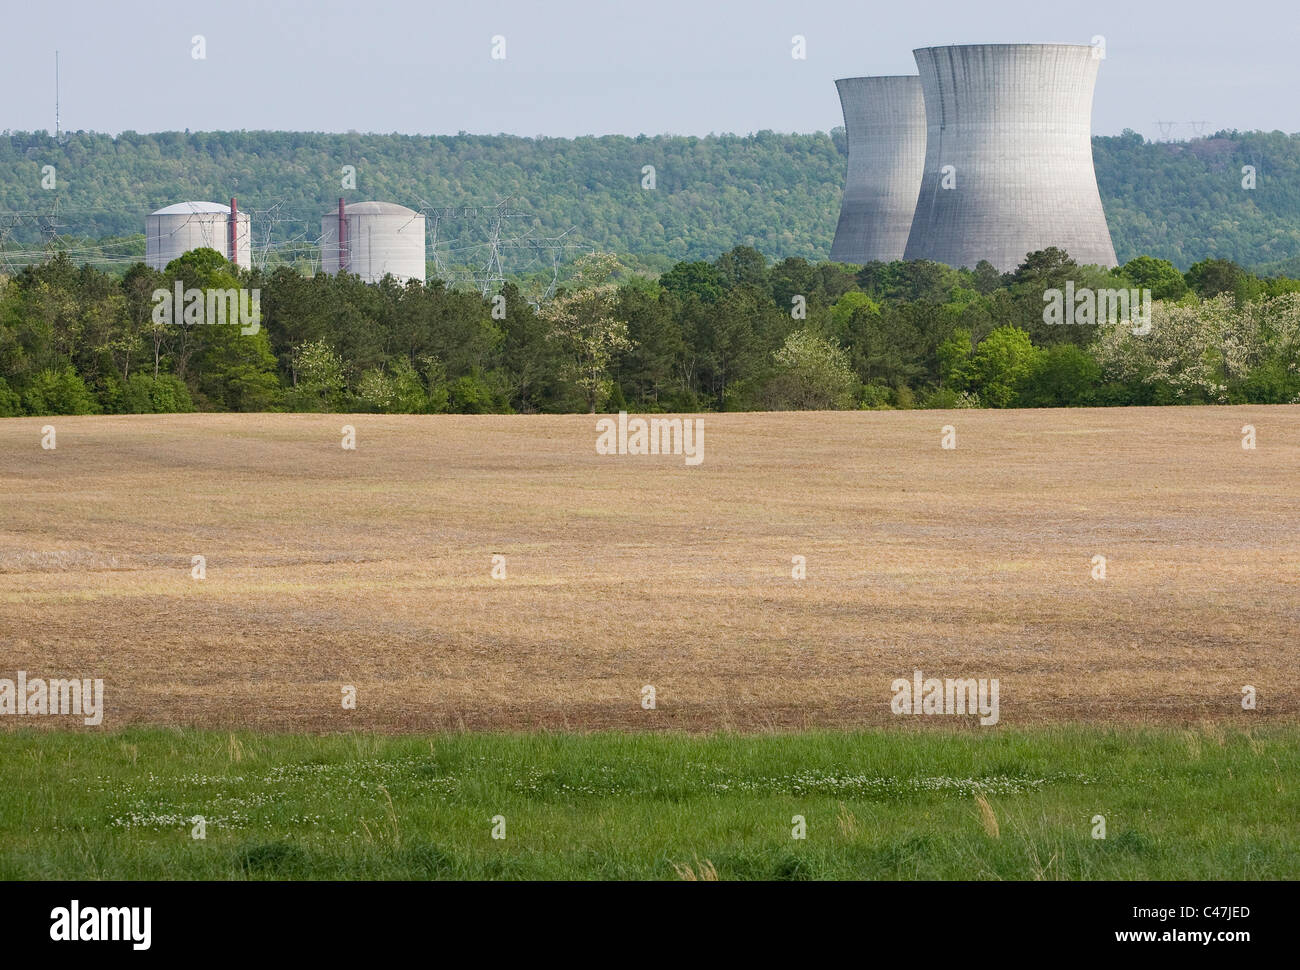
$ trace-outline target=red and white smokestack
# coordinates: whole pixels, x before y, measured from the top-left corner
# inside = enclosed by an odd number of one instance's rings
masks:
[[[339,274],[348,272],[349,265],[347,243],[347,228],[344,199],[340,196],[338,208]]]
[[[228,257],[230,262],[238,266],[238,217],[237,200],[234,196],[230,198],[230,211],[228,225]]]

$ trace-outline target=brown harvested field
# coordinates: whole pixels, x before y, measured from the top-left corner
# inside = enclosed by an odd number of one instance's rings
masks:
[[[311,730],[565,727],[699,729],[952,723],[950,719],[891,716],[889,682],[920,667],[927,675],[1000,678],[1002,723],[1296,719],[1300,598],[1300,406],[1211,408],[705,415],[705,462],[688,468],[680,457],[597,456],[591,416],[198,415],[37,418],[0,420],[0,676],[103,676],[109,726],[145,723]],[[639,691],[648,683],[658,690],[658,710],[642,710]],[[1259,689],[1259,710],[1240,710],[1244,684]],[[342,684],[357,686],[358,710],[341,710]],[[356,425],[357,451],[339,447],[343,423]],[[940,426],[956,425],[958,448],[940,449]],[[41,450],[40,428],[57,427],[57,451]],[[1258,450],[1241,448],[1241,427],[1256,425]],[[807,580],[791,579],[793,555],[807,556]],[[506,556],[507,579],[490,578],[492,555]],[[1108,558],[1105,582],[1090,578],[1095,554]],[[189,576],[194,554],[207,557],[206,580]]]

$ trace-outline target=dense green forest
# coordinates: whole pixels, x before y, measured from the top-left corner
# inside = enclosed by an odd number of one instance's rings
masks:
[[[0,140],[0,270],[8,250],[30,252],[59,237],[78,255],[86,240],[114,239],[104,246],[123,268],[144,251],[140,235],[147,212],[184,199],[222,201],[235,194],[253,217],[255,245],[271,242],[288,263],[309,257],[322,217],[340,195],[432,208],[492,205],[509,196],[517,216],[506,222],[502,237],[543,239],[569,231],[567,256],[593,249],[617,253],[629,266],[661,272],[679,260],[714,259],[737,246],[751,246],[773,258],[826,259],[835,228],[845,168],[846,142],[840,128],[831,133],[560,138],[466,135],[432,137],[271,132],[68,134],[58,142],[44,133],[6,133]],[[1227,258],[1242,265],[1294,271],[1300,252],[1300,134],[1223,132],[1190,142],[1154,143],[1130,132],[1092,140],[1100,190],[1120,262],[1145,253],[1185,268],[1204,258]],[[480,260],[490,225],[482,215],[446,213],[439,220],[432,274],[450,278]],[[538,252],[525,245],[502,251],[507,276],[538,270]],[[1242,166],[1255,166],[1256,188],[1242,188]],[[344,165],[355,168],[355,188],[342,188]],[[643,188],[643,167],[654,166],[655,188]],[[54,188],[42,185],[46,165],[54,165]]]
[[[60,255],[0,279],[0,416],[205,410],[264,411],[460,412],[665,411],[1300,402],[1300,280],[1259,277],[1226,260],[1202,260],[1183,273],[1167,261],[1139,256],[1114,271],[1077,265],[1059,249],[1031,254],[1015,272],[1001,275],[986,262],[964,271],[921,260],[856,267],[789,257],[774,264],[752,247],[738,247],[711,261],[682,261],[656,277],[629,272],[612,254],[590,253],[575,261],[553,298],[535,305],[511,282],[489,296],[432,282],[363,284],[356,276],[303,275],[291,268],[241,271],[212,249],[195,250],[158,272],[138,262],[119,277]],[[1148,289],[1152,300],[1125,313],[1051,316],[1051,295],[1122,289]],[[221,291],[246,297],[247,317],[216,317],[211,301]]]

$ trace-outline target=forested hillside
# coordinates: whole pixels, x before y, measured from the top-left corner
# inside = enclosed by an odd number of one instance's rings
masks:
[[[737,245],[751,245],[773,258],[825,259],[835,229],[845,164],[843,132],[807,134],[557,138],[465,135],[432,137],[271,132],[70,134],[59,144],[44,133],[0,136],[0,231],[6,249],[28,249],[56,235],[89,239],[138,235],[145,214],[160,206],[188,199],[223,201],[234,193],[254,216],[257,245],[269,238],[293,259],[310,254],[323,214],[338,198],[394,200],[415,208],[491,205],[508,196],[521,216],[506,223],[504,237],[553,237],[573,227],[565,241],[633,257],[629,262],[660,271],[680,259],[713,259]],[[1167,259],[1184,269],[1202,258],[1221,257],[1252,267],[1300,257],[1300,135],[1224,132],[1184,143],[1150,143],[1134,133],[1093,139],[1099,185],[1121,263],[1141,253]],[[487,233],[485,221],[447,213],[438,221],[437,252],[444,261],[472,263]],[[1242,165],[1254,165],[1258,183],[1253,190],[1242,189]],[[55,166],[55,188],[42,188],[43,166]],[[355,188],[342,189],[343,166],[355,167]],[[645,166],[654,166],[655,188],[643,188]]]
[[[1300,134],[1222,132],[1204,139],[1178,143],[1150,143],[1131,131],[1117,137],[1093,138],[1094,164],[1107,217],[1120,263],[1142,254],[1167,259],[1184,269],[1203,258],[1221,258],[1256,267],[1300,257]],[[1243,189],[1243,166],[1255,168],[1255,189]]]

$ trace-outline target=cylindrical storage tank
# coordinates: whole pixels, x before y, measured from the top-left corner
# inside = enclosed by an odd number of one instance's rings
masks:
[[[838,224],[830,254],[831,261],[861,265],[873,261],[889,262],[903,258],[915,211],[925,161],[926,125],[924,100],[919,76],[880,76],[836,80],[844,115],[848,148],[847,172]]]
[[[322,266],[324,273],[339,273],[341,260],[346,272],[357,275],[365,282],[377,282],[388,274],[403,283],[411,279],[424,280],[426,271],[425,216],[401,205],[370,201],[350,204],[322,216],[321,229]],[[342,220],[344,245],[340,249],[340,224]]]
[[[146,217],[146,264],[155,269],[163,269],[173,260],[187,252],[204,247],[214,249],[241,268],[251,268],[251,221],[247,213],[236,212],[236,252],[232,258],[230,251],[230,228],[231,206],[209,202],[183,202],[160,209]]]
[[[955,267],[974,267],[982,258],[1002,272],[1016,269],[1029,253],[1054,246],[1066,250],[1079,264],[1117,265],[1096,181],[1091,150],[1091,106],[1100,60],[1092,46],[1032,44],[925,47],[914,51],[923,90],[927,124],[927,146],[921,189],[906,250],[907,259],[929,259]]]

